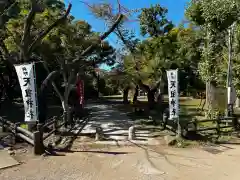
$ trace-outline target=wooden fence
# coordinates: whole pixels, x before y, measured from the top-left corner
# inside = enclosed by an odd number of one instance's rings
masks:
[[[223,129],[233,128],[233,129],[237,130],[238,128],[238,119],[235,117],[220,117],[213,119],[209,119],[199,120],[195,119],[191,121],[187,122],[187,123],[183,128],[183,130],[185,134],[190,132],[193,133],[208,131],[216,131],[217,136],[218,135],[221,135]],[[203,126],[199,125],[204,123],[212,123],[212,125],[211,127],[207,126]]]
[[[20,123],[13,123],[7,120],[0,117],[0,124],[2,127],[4,132],[6,130],[14,135],[14,143],[16,143],[17,139],[20,138],[32,145],[33,145],[34,149],[34,154],[37,155],[43,154],[45,150],[44,143],[43,143],[45,139],[46,139],[53,134],[57,132],[58,129],[62,127],[65,123],[64,122],[58,125],[57,122],[57,117],[52,118],[50,121],[43,125],[39,124],[37,124],[37,130],[33,132],[31,132],[28,130],[21,127],[20,128]],[[51,129],[51,131],[47,133],[43,133],[46,128]]]
[[[211,131],[215,131],[219,136],[223,131],[221,130],[229,128],[234,128],[232,129],[237,130],[239,129],[239,125],[240,123],[237,117],[218,117],[214,119],[210,119],[198,120],[196,119],[186,122],[180,120],[182,135],[185,136],[188,134],[194,134],[202,132]],[[170,121],[166,115],[164,115],[163,118],[162,125],[164,129],[168,129],[174,132],[176,132],[177,124],[176,122]],[[210,126],[202,126],[200,125],[204,123],[212,123],[212,125]]]
[[[17,140],[17,138],[20,138],[24,140],[30,144],[34,146],[36,143],[34,142],[38,141],[38,134],[35,132],[31,132],[21,127],[20,128],[20,123],[13,123],[7,120],[0,117],[0,122],[3,129],[3,131],[7,131],[13,134],[14,135],[13,138],[15,144]]]

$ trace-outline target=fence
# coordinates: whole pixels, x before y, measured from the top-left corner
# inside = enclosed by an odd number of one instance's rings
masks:
[[[7,120],[0,117],[0,123],[3,128],[3,131],[7,130],[14,135],[14,143],[16,143],[17,139],[20,138],[24,140],[30,144],[33,145],[34,149],[34,154],[39,155],[43,153],[44,153],[45,149],[43,141],[53,134],[57,132],[58,129],[62,127],[65,123],[66,122],[64,122],[59,125],[57,123],[57,117],[55,117],[50,121],[43,125],[39,124],[37,124],[37,130],[33,132],[31,132],[21,127],[20,128],[20,123],[13,123]],[[51,129],[51,131],[47,133],[44,134],[44,130],[47,128]]]
[[[187,123],[183,128],[184,134],[191,132],[191,133],[195,133],[199,132],[208,131],[214,130],[219,136],[221,134],[223,129],[230,128],[238,129],[238,125],[239,123],[237,118],[235,117],[217,117],[219,118],[212,119],[208,119],[200,120],[200,121],[196,119],[193,120],[188,122]],[[211,123],[215,125],[212,127],[207,127],[201,126],[199,125],[203,123],[207,123],[209,122],[213,122]]]
[[[183,137],[184,136],[186,136],[190,134],[194,134],[206,131],[216,131],[217,135],[219,135],[221,134],[223,129],[232,128],[236,130],[240,128],[239,127],[240,122],[239,122],[237,117],[218,117],[214,119],[210,119],[198,120],[196,119],[186,122],[180,120],[180,124]],[[177,130],[177,123],[173,121],[169,121],[169,120],[166,114],[164,114],[163,117],[162,125],[164,129],[168,129],[174,132],[178,131]],[[206,123],[207,123],[210,122],[214,125],[210,127],[208,126],[202,126],[199,124]]]
[[[0,121],[2,128],[3,126],[3,131],[7,131],[6,130],[14,135],[14,143],[16,143],[18,137],[21,138],[26,141],[30,144],[34,146],[35,142],[36,140],[37,142],[37,137],[35,137],[37,133],[33,133],[19,126],[21,124],[19,123],[13,123],[7,120],[0,117]]]

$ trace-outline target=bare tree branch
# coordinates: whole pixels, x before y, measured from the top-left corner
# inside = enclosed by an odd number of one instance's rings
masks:
[[[134,55],[134,51],[133,47],[130,46],[128,42],[124,37],[122,33],[118,27],[117,30],[115,33],[120,39],[126,47],[130,52],[133,56]]]
[[[86,5],[90,8],[92,9],[94,7],[92,6],[88,3],[84,1],[79,0],[81,1],[80,2]]]
[[[60,18],[50,25],[46,30],[42,30],[34,39],[32,43],[29,47],[28,49],[28,53],[31,53],[34,49],[37,44],[47,35],[50,31],[64,21],[70,13],[72,6],[71,2],[68,6],[68,7],[65,14]]]
[[[118,16],[114,23],[113,24],[108,30],[109,31],[107,31],[101,35],[99,39],[101,40],[99,41],[103,41],[105,39],[115,30],[122,20],[124,16],[123,15],[121,12],[121,7],[120,0],[117,0],[118,8]],[[74,63],[80,60],[81,58],[82,57],[89,53],[93,51],[94,47],[92,44],[91,46],[90,46],[81,53],[79,57],[78,57],[72,62]],[[94,6],[91,5],[87,2],[80,0],[80,2],[86,5],[91,9],[94,9]]]
[[[115,30],[122,20],[123,19],[123,15],[121,14],[120,13],[118,17],[112,26],[107,30],[109,31],[107,31],[101,35],[99,39],[101,40],[99,41],[103,41],[105,39]],[[79,57],[77,57],[74,61],[73,59],[73,63],[74,63],[78,62],[81,58],[82,57],[89,53],[93,51],[94,47],[95,46],[91,45],[81,53]]]
[[[109,30],[104,33],[104,34],[100,36],[100,39],[101,41],[108,37],[117,27],[119,25],[123,18],[123,14],[120,14],[115,22],[109,29]]]
[[[55,91],[59,97],[62,102],[64,100],[62,95],[59,90],[55,82],[54,83],[54,79],[50,79],[50,80],[52,83],[52,85]],[[50,71],[48,67],[46,62],[43,62],[44,67],[48,73],[49,75],[50,73]]]
[[[42,83],[41,86],[41,92],[47,85],[48,87],[49,82],[53,82],[53,81],[58,74],[59,76],[59,71],[52,71],[52,72],[48,74],[48,75]]]
[[[118,8],[119,13],[121,13],[121,7],[120,0],[117,0]]]

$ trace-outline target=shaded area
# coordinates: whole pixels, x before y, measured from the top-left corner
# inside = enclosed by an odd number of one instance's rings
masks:
[[[131,154],[134,152],[117,152],[111,151],[95,150],[66,150],[68,151],[61,149],[54,149],[55,152],[59,152],[74,153],[78,152],[82,153],[86,153],[101,154],[116,155],[122,155]]]
[[[24,108],[23,104],[22,99],[18,99],[12,102],[8,101],[3,102],[3,103],[0,110],[0,116],[13,122],[24,122]],[[62,109],[61,105],[53,101],[50,101],[48,107],[47,115],[47,119],[49,119],[53,117],[54,116],[58,116],[62,113]]]
[[[129,127],[133,125],[134,123],[132,120],[127,117],[126,113],[115,110],[110,104],[106,104],[102,102],[90,102],[86,105],[88,109],[91,109],[91,118],[87,125],[86,125],[81,133],[82,134],[94,133],[96,132],[96,128],[101,127],[103,131],[104,135],[105,135],[110,138],[115,139],[122,139],[121,136],[125,139],[123,136],[127,137]]]
[[[89,110],[90,114],[85,122],[81,122],[68,131],[63,131],[58,134],[61,137],[55,145],[56,148],[50,147],[49,146],[49,150],[60,152],[68,152],[73,150],[76,144],[77,151],[81,143],[85,142],[86,136],[88,139],[90,143],[95,139],[96,129],[100,127],[102,128],[103,137],[101,135],[102,141],[109,141],[113,142],[114,140],[118,145],[118,141],[128,141],[128,136],[129,128],[136,123],[126,115],[127,113],[119,111],[118,109],[114,108],[111,104],[100,101],[92,101],[88,101],[88,102],[86,105],[86,109]],[[159,129],[153,128],[142,128],[136,131],[134,140],[141,141],[147,141],[154,138],[159,137]],[[75,140],[78,138],[80,144],[79,145]]]
[[[61,130],[61,129],[59,130],[58,135],[60,138],[56,141],[54,142],[55,146],[61,145],[61,147],[60,149],[64,151],[69,151],[71,148],[74,142],[81,132],[86,125],[89,121],[89,117],[87,116],[83,118],[84,119],[78,122],[71,128],[70,128],[67,132],[65,128]],[[50,143],[48,143],[47,146],[47,151],[51,152],[53,149],[53,145]],[[68,138],[66,142],[62,144],[61,144],[63,140],[64,137],[66,137]]]
[[[4,118],[13,122],[24,122],[24,108],[23,103],[18,101],[16,102],[5,101],[2,105],[0,111],[0,116],[2,116]]]
[[[111,105],[113,107],[117,109],[122,112],[125,112],[128,117],[136,124],[142,125],[147,127],[152,126],[162,128],[162,130],[167,130],[175,134],[177,129],[177,122],[169,120],[166,122],[163,121],[163,112],[169,115],[168,108],[168,102],[166,97],[163,102],[160,107],[156,106],[155,110],[150,111],[146,111],[148,104],[145,98],[139,99],[141,102],[139,108],[144,110],[137,112],[135,110],[135,106],[131,104],[126,104],[120,103],[120,101],[114,97],[106,97],[104,101]],[[205,122],[201,123],[201,120],[204,119],[204,113],[199,109],[199,105],[201,101],[200,99],[185,98],[181,97],[180,100],[180,123],[182,129],[186,128],[187,124],[197,118],[199,123],[198,122],[198,127],[203,128],[207,128],[209,127],[212,128],[217,126],[214,122]],[[187,140],[193,141],[197,141],[200,143],[215,142],[213,143],[222,142],[223,138],[230,135],[231,137],[233,130],[231,129],[222,129],[219,136],[218,132],[214,129],[206,131],[197,133],[193,131],[183,131],[183,137]]]

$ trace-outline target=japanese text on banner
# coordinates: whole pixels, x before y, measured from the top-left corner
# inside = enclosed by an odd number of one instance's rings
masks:
[[[178,70],[169,70],[168,72],[167,70],[168,85],[169,103],[169,119],[177,119],[179,116],[179,102],[178,85]]]
[[[18,77],[22,93],[23,100],[25,112],[25,121],[29,122],[30,121],[37,121],[37,102],[36,95],[35,82],[34,69],[34,65],[32,62],[31,64],[15,65],[15,67]]]

